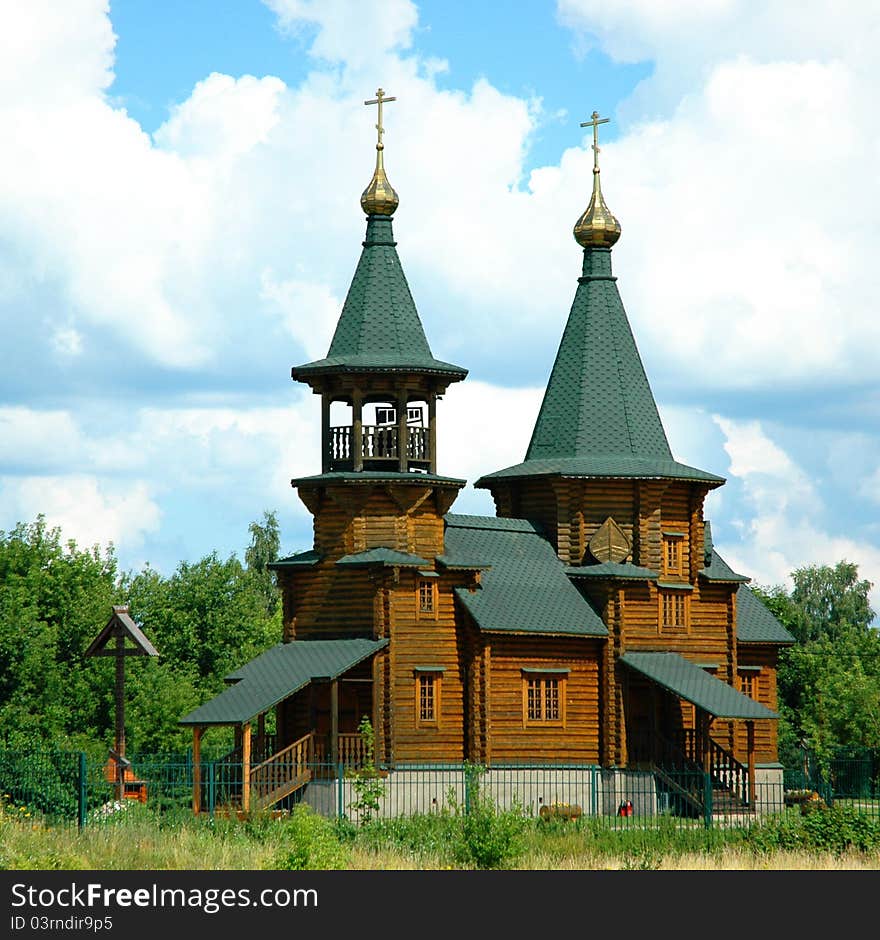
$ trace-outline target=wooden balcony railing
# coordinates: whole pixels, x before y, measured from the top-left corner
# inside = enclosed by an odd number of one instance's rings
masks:
[[[399,435],[397,425],[379,426],[363,425],[362,432],[361,457],[366,461],[398,460],[400,455],[399,444]],[[328,455],[332,464],[349,463],[353,461],[353,428],[349,426],[331,426],[329,430]],[[407,427],[406,438],[406,456],[408,460],[426,462],[430,460],[430,439],[429,428],[420,426]]]

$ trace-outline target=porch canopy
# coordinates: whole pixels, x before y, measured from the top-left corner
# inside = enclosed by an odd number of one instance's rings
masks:
[[[676,653],[668,652],[626,652],[619,660],[657,684],[715,717],[752,720],[759,719],[778,719],[778,714],[722,681],[707,673],[705,669]]]
[[[320,680],[332,681],[385,646],[388,639],[373,640],[358,638],[333,640],[299,640],[275,645],[227,677],[233,685],[179,720],[180,724],[197,726],[243,724],[262,714],[313,681]]]

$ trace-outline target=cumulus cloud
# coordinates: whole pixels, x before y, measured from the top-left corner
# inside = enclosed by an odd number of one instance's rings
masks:
[[[760,582],[792,585],[790,574],[794,569],[812,564],[833,565],[844,559],[858,564],[860,575],[873,583],[872,606],[880,611],[880,549],[856,527],[850,532],[842,533],[826,525],[827,508],[813,480],[768,434],[759,421],[735,421],[715,414],[714,419],[725,437],[724,449],[730,457],[729,474],[740,487],[741,498],[731,512],[730,524],[739,539],[719,544],[719,549],[736,569],[754,577]]]
[[[525,170],[541,106],[482,79],[468,89],[440,89],[434,64],[417,53],[417,5],[403,0],[358,5],[312,0],[266,0],[281,29],[305,44],[314,69],[295,87],[272,76],[207,74],[151,136],[111,100],[115,36],[106,1],[37,2],[8,11],[0,61],[0,116],[14,131],[0,150],[0,314],[7,336],[30,355],[15,358],[0,444],[6,480],[60,477],[68,454],[73,496],[92,478],[105,505],[117,505],[122,480],[135,481],[162,511],[177,480],[187,493],[223,486],[247,521],[271,500],[291,499],[289,477],[317,471],[318,413],[313,397],[288,385],[289,366],[324,354],[357,259],[364,225],[357,201],[373,167],[374,118],[362,105],[380,83],[399,99],[386,109],[386,167],[402,201],[395,220],[398,249],[435,355],[470,368],[468,381],[450,389],[439,414],[442,472],[471,479],[522,458],[580,271],[571,226],[589,199],[591,153],[578,139],[554,165]],[[779,564],[750,568],[758,573],[796,564],[802,507],[822,490],[801,459],[767,435],[765,417],[713,423],[700,408],[706,395],[821,389],[826,412],[799,419],[830,422],[840,388],[857,395],[867,418],[876,422],[876,399],[858,391],[876,380],[877,320],[865,271],[872,271],[880,188],[875,170],[880,147],[870,90],[878,85],[877,22],[867,6],[750,4],[745,1],[560,0],[558,16],[578,34],[621,61],[652,60],[655,71],[617,115],[619,135],[602,149],[603,188],[624,229],[614,260],[622,294],[678,456],[718,473],[727,443],[733,490],[748,501],[739,521]],[[33,366],[49,353],[57,367],[50,387]],[[107,419],[87,426],[75,409],[84,402]],[[727,487],[712,497],[724,515],[736,511]],[[485,494],[468,490],[456,506],[478,506]],[[97,407],[91,389],[111,377]],[[378,24],[364,44],[362,22]],[[829,522],[825,544],[841,538]],[[56,397],[34,407],[28,396]],[[292,510],[291,527],[307,523]],[[877,487],[865,471],[866,494]]]
[[[49,527],[59,527],[65,540],[72,539],[80,547],[105,546],[109,543],[129,551],[138,549],[143,544],[145,537],[159,529],[162,515],[147,482],[109,483],[93,476],[65,474],[53,476],[0,477],[0,493],[6,512],[17,521],[33,519],[42,512]]]

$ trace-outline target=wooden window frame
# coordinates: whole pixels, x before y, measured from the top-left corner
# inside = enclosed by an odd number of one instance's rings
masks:
[[[683,576],[684,572],[684,545],[685,537],[684,533],[664,532],[662,536],[662,571],[665,576]],[[669,561],[669,555],[670,549],[674,550],[674,554],[676,563],[675,567],[670,566]]]
[[[415,669],[415,697],[414,702],[416,727],[436,729],[440,727],[442,678],[444,669],[440,667],[420,667]],[[430,688],[430,696],[433,706],[433,716],[424,718],[422,688]]]
[[[522,716],[524,728],[564,728],[566,723],[566,694],[569,669],[538,669],[522,668]],[[550,718],[544,717],[548,704],[553,699],[552,692],[555,688],[556,717]],[[533,717],[532,702],[536,703],[541,713],[540,717]]]
[[[761,668],[740,667],[738,670],[738,676],[739,692],[758,702],[759,686],[759,677],[761,672]]]
[[[683,590],[667,589],[659,588],[658,593],[658,617],[659,633],[669,635],[683,635],[690,632],[690,607],[689,592]],[[672,608],[676,615],[673,623],[667,623],[665,608],[667,601],[671,602]],[[679,609],[681,613],[681,623],[677,615]]]
[[[437,583],[436,579],[431,579],[417,576],[415,589],[416,601],[416,610],[417,618],[421,620],[436,620],[438,615],[438,596]],[[431,601],[431,605],[430,609],[423,608],[423,588],[429,588]]]

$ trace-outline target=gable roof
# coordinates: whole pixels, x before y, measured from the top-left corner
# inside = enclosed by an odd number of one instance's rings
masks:
[[[628,652],[620,656],[620,661],[678,696],[717,717],[749,719],[778,718],[776,713],[724,682],[709,674],[700,666],[673,652]]]
[[[719,486],[725,479],[674,461],[644,368],[611,269],[610,249],[593,248],[584,251],[583,269],[524,462],[484,476],[474,485],[482,487],[494,479],[541,475],[597,477],[666,478],[702,481]]]
[[[570,581],[552,547],[535,526],[526,520],[446,514],[445,559],[454,566],[460,557],[463,567],[472,567],[476,562],[490,566],[481,574],[481,586],[472,591],[467,588],[455,588],[455,594],[481,630],[533,634],[559,634],[601,637],[607,636],[607,630],[597,612]]]
[[[796,642],[795,637],[787,630],[753,591],[742,583],[736,592],[737,638],[739,642],[752,642],[782,644],[790,645]]]
[[[277,644],[229,675],[226,679],[236,683],[179,720],[180,724],[196,725],[219,724],[240,724],[257,716],[316,679],[334,679],[387,645],[388,639],[374,640],[357,638],[338,640],[303,640]]]
[[[142,655],[154,657],[159,655],[158,651],[131,617],[128,605],[113,605],[112,613],[107,623],[92,641],[84,653],[85,657],[98,656],[117,656],[115,645],[108,649],[109,641],[120,636],[134,643],[134,647],[126,647],[126,655]]]
[[[370,216],[367,221],[367,228],[361,256],[353,277],[327,356],[292,369],[292,378],[299,380],[316,374],[352,371],[398,371],[442,374],[452,381],[462,380],[467,374],[466,369],[434,358],[427,340],[396,250],[390,217]]]

